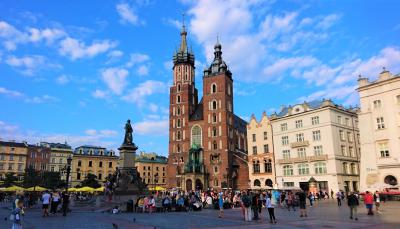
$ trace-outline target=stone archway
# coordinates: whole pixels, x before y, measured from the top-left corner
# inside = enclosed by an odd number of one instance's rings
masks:
[[[203,185],[201,180],[200,179],[196,179],[195,185],[195,189],[198,190],[203,190]]]
[[[192,181],[191,179],[187,179],[186,182],[186,191],[190,191],[193,190]]]
[[[384,178],[384,182],[387,184],[392,185],[394,186],[398,184],[397,178],[395,176],[389,175]]]
[[[271,179],[267,179],[265,182],[265,185],[269,187],[273,187],[273,183]]]

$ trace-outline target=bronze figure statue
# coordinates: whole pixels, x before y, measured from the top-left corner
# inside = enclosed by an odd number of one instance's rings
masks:
[[[128,119],[124,129],[125,129],[125,135],[123,145],[132,145],[133,143],[133,129],[131,125],[130,120]]]

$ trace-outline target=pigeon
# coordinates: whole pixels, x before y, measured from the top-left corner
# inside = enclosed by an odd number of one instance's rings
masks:
[[[112,223],[113,227],[113,229],[118,229],[118,225],[114,223]]]

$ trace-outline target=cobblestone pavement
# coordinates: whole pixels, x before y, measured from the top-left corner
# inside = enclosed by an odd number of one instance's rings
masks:
[[[269,228],[339,228],[343,229],[376,228],[388,229],[395,228],[400,229],[400,202],[388,202],[383,204],[382,213],[371,216],[366,215],[365,207],[360,205],[359,209],[359,221],[349,220],[349,210],[347,206],[338,207],[333,200],[324,200],[312,208],[308,206],[308,218],[299,218],[299,211],[293,212],[278,208],[275,211],[278,223],[271,225],[267,219],[267,211],[263,208],[262,215],[262,219],[258,221],[248,222],[243,221],[240,209],[225,210],[225,215],[221,220],[217,216],[218,212],[214,210],[204,210],[200,212],[155,213],[151,214],[135,213],[125,213],[114,215],[107,213],[99,213],[83,211],[75,211],[66,217],[60,215],[43,218],[41,216],[40,209],[28,209],[24,218],[24,229],[60,229],[64,228],[69,229],[91,228],[100,229],[113,228],[112,224],[117,224],[119,229],[129,229],[133,228],[138,229],[169,229],[226,228],[244,228],[248,229]],[[3,220],[8,217],[10,211],[2,203],[0,210],[0,214],[2,221],[0,228],[11,228],[11,223],[7,220]]]

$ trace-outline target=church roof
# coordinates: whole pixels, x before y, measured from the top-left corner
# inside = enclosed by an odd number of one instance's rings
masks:
[[[242,133],[246,133],[247,129],[247,122],[238,116],[236,115],[234,115],[234,128],[240,132]]]
[[[194,112],[190,117],[190,121],[194,121],[203,120],[203,100],[202,98],[200,102],[196,107],[196,108]]]

